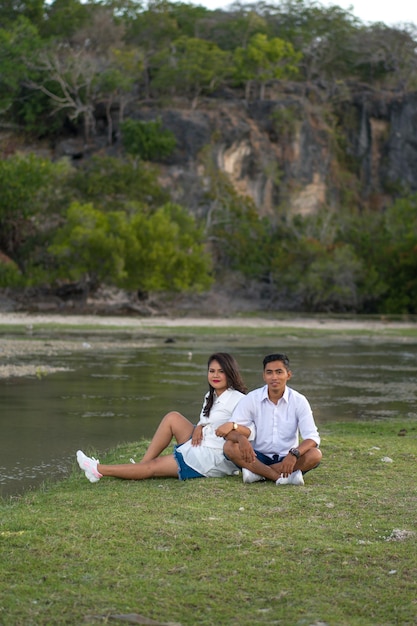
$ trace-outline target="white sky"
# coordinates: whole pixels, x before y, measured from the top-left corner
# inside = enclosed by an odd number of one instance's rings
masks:
[[[394,25],[412,22],[417,25],[417,0],[341,0],[337,1],[325,0],[319,0],[318,4],[325,6],[337,5],[346,10],[351,9],[352,14],[365,23],[383,22],[387,25]],[[198,4],[211,9],[228,7],[232,3],[227,0],[192,0],[193,4]],[[241,4],[245,4],[245,0],[241,0]]]

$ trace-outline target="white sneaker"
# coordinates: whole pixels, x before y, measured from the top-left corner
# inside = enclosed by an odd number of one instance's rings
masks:
[[[300,485],[304,485],[304,481],[303,476],[301,470],[296,470],[287,477],[282,476],[276,481],[276,485],[284,485],[288,484],[300,486]]]
[[[79,466],[84,472],[87,479],[92,483],[98,482],[103,475],[98,472],[97,467],[99,461],[93,457],[89,457],[84,454],[81,450],[78,450],[76,454],[77,460]]]
[[[266,479],[265,478],[253,472],[246,468],[242,468],[243,483],[250,484],[248,483],[253,483],[259,481],[263,481]]]

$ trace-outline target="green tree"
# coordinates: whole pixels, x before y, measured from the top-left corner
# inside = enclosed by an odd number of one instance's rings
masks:
[[[388,289],[382,304],[385,313],[417,313],[417,193],[406,198],[398,199],[385,213],[385,226],[387,237],[387,245],[380,250],[382,270]]]
[[[82,168],[76,170],[71,183],[75,199],[82,203],[92,203],[95,207],[109,211],[123,209],[126,213],[136,212],[136,206],[155,208],[168,201],[169,194],[161,186],[158,180],[158,172],[155,167],[141,161],[137,163],[132,160],[124,160],[112,157],[104,157],[97,155],[87,161]]]
[[[235,64],[234,73],[235,80],[239,82],[244,82],[246,87],[246,99],[249,99],[250,88],[253,81],[257,81],[260,85],[260,99],[264,99],[266,82],[273,79],[281,79],[293,77],[298,74],[298,65],[301,59],[301,53],[295,51],[291,43],[278,38],[269,39],[265,34],[259,33],[251,38],[246,48],[237,48],[234,55],[234,60]]]
[[[133,101],[137,96],[137,85],[143,70],[143,55],[139,49],[135,49],[119,48],[120,49],[112,49],[108,65],[101,73],[98,81],[100,96],[105,105],[106,111],[108,140],[108,144],[111,145],[113,137],[113,125],[112,108],[117,105],[119,112],[119,125],[123,123],[125,109],[129,102]]]
[[[144,74],[143,72],[145,98],[150,98],[151,94],[151,77],[153,77],[155,66],[155,56],[161,53],[161,51],[170,46],[171,42],[179,37],[178,25],[175,19],[170,12],[170,3],[165,0],[150,0],[147,4],[147,9],[137,13],[136,17],[127,23],[127,27],[126,40],[127,44],[139,47],[144,51]]]
[[[177,39],[178,35],[190,37],[200,37],[205,39],[209,39],[206,35],[206,23],[212,19],[211,11],[202,5],[196,5],[186,2],[172,2],[167,5],[167,12],[177,25]]]
[[[237,271],[247,277],[268,282],[271,247],[271,225],[268,219],[261,219],[252,199],[241,195],[236,192],[225,174],[216,170],[212,164],[208,163],[207,168],[211,182],[211,187],[208,197],[210,207],[206,220],[206,236],[211,248],[215,266],[221,270],[228,269]]]
[[[132,290],[149,291],[181,291],[191,289],[203,289],[210,285],[210,259],[204,251],[201,232],[197,227],[193,218],[177,205],[166,204],[150,215],[139,207],[130,215],[121,211],[102,212],[89,204],[73,203],[68,210],[65,223],[56,233],[49,251],[55,259],[57,267],[56,277],[79,281],[84,285],[86,293],[97,288],[100,284],[112,284]]]
[[[175,137],[171,131],[163,129],[161,120],[146,122],[128,119],[121,124],[122,140],[123,145],[128,154],[139,157],[146,161],[157,161],[171,154],[176,145],[176,141]]]
[[[153,87],[164,93],[178,93],[190,97],[192,101],[192,108],[197,107],[198,99],[203,93],[207,94],[212,92],[222,81],[230,71],[230,63],[228,54],[216,46],[202,39],[182,37],[173,42],[171,48],[164,51],[157,57],[158,69],[153,82]]]
[[[300,51],[303,55],[300,65],[300,71],[304,79],[310,82],[319,79],[339,79],[349,77],[352,72],[356,51],[352,37],[361,26],[360,21],[349,12],[336,5],[324,7],[316,3],[303,0],[285,0],[278,5],[270,5],[266,7],[263,14],[269,26],[269,36],[281,38],[292,43],[295,49]]]
[[[197,25],[197,30],[195,36],[203,38],[216,44],[222,49],[231,53],[239,47],[246,48],[251,37],[257,33],[262,33],[267,35],[269,31],[268,23],[263,14],[262,8],[259,9],[254,5],[245,6],[236,4],[227,11],[217,11],[213,16],[213,13]]]
[[[52,38],[61,41],[70,42],[73,35],[90,20],[91,10],[94,5],[91,3],[84,3],[80,0],[54,0],[53,2],[45,4],[45,8],[46,18],[41,29],[41,35],[45,40]]]
[[[9,115],[16,106],[18,100],[21,96],[21,85],[27,74],[27,68],[23,59],[31,54],[34,54],[40,45],[40,41],[36,27],[29,22],[26,18],[18,18],[8,29],[0,28],[0,57],[1,61],[0,74],[0,116]]]
[[[172,203],[168,203],[158,209],[150,216],[140,212],[136,213],[132,218],[131,225],[133,236],[130,240],[126,263],[127,277],[122,286],[143,291],[159,291],[176,292],[192,290],[200,291],[209,287],[212,281],[210,276],[211,264],[210,256],[205,250],[202,230],[196,224],[194,217],[190,215],[180,206]]]
[[[21,18],[25,18],[35,27],[41,27],[45,14],[45,4],[44,0],[19,0],[18,2],[14,0],[2,0],[0,7],[0,24],[7,29],[11,27]]]
[[[366,313],[377,313],[388,288],[385,278],[383,268],[386,263],[386,251],[388,243],[383,213],[371,211],[364,211],[360,213],[354,213],[340,210],[337,214],[337,220],[333,218],[335,229],[334,243],[348,245],[354,250],[356,258],[360,259],[365,271],[358,276],[358,290],[360,305],[357,312]]]
[[[54,224],[54,215],[59,214],[63,201],[61,194],[61,187],[68,174],[68,168],[66,162],[54,163],[45,159],[41,159],[32,154],[27,156],[14,156],[0,161],[0,250],[9,256],[20,268],[24,272],[33,261],[34,248]]]
[[[361,276],[364,272],[363,264],[349,245],[339,245],[326,250],[322,249],[318,251],[305,269],[295,289],[295,298],[301,300],[303,310],[307,311],[344,312],[348,311],[355,312],[359,310],[361,305],[358,284]]]
[[[92,204],[82,204],[75,202],[70,205],[67,211],[65,224],[55,232],[53,241],[48,250],[57,262],[56,277],[82,282],[86,295],[90,290],[94,291],[101,283],[110,284],[117,284],[125,278],[125,254],[126,240],[128,233],[128,217],[122,212],[103,212],[94,208]]]

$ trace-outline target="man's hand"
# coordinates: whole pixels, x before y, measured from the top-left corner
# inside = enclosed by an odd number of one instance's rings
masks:
[[[233,422],[228,422],[221,425],[216,429],[215,434],[219,437],[225,438],[228,434],[232,432],[233,428]]]
[[[192,438],[191,442],[192,446],[200,446],[203,439],[203,425],[200,424],[195,427],[192,436]]]
[[[297,461],[297,458],[291,454],[287,454],[287,455],[282,461],[280,464],[280,471],[282,476],[284,477],[288,477],[294,470],[295,465]]]
[[[237,443],[238,443],[240,453],[243,461],[247,463],[251,463],[256,460],[256,456],[254,450],[252,446],[246,437],[239,434]]]

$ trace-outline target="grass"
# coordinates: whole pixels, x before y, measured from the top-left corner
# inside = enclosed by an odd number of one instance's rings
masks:
[[[243,485],[240,477],[178,481],[174,479],[158,479],[136,482],[105,479],[92,486],[76,467],[69,478],[18,498],[1,501],[0,530],[0,577],[3,582],[0,600],[0,623],[9,626],[122,623],[146,623],[215,626],[297,625],[362,626],[415,625],[417,621],[417,598],[414,585],[417,578],[416,523],[417,490],[415,481],[417,426],[411,420],[334,424],[322,429],[324,459],[319,468],[307,475],[305,487],[277,487],[271,482]],[[124,462],[132,456],[139,459],[147,442],[123,445],[101,457],[101,461]]]

